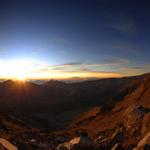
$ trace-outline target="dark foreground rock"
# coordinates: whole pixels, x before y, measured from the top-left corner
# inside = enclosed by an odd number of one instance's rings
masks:
[[[76,137],[69,141],[62,144],[59,144],[56,149],[59,150],[80,150],[85,149],[90,150],[91,147],[92,149],[92,143],[91,139],[87,136],[79,136],[81,137]]]
[[[0,150],[18,150],[18,148],[7,140],[2,138],[0,138]]]

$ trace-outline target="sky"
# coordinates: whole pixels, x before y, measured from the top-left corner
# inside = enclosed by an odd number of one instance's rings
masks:
[[[142,74],[150,71],[150,45],[149,41],[150,37],[150,2],[147,0],[80,0],[0,0],[0,78],[13,78],[44,79],[49,79],[54,78],[58,79],[79,78],[93,78],[118,77]]]

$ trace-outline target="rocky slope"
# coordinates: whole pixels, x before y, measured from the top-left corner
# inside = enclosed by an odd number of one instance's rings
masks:
[[[142,80],[144,80],[132,91],[127,94],[110,109],[108,110],[104,110],[98,109],[96,113],[95,114],[95,109],[93,109],[86,113],[84,113],[76,118],[70,125],[67,130],[72,132],[73,133],[78,130],[84,130],[88,132],[90,136],[94,139],[92,140],[98,139],[98,148],[105,149],[110,149],[114,146],[113,145],[117,144],[118,149],[130,149],[134,147],[137,149],[148,147],[149,149],[149,143],[150,121],[150,77],[149,75],[145,75]]]

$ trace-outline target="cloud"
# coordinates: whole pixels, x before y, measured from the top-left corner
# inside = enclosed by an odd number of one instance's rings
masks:
[[[67,63],[56,65],[50,66],[48,66],[54,70],[58,70],[71,68],[76,66],[80,66],[84,64],[81,62],[69,62]]]
[[[83,63],[81,62],[69,62],[71,63],[66,63],[62,65],[64,66],[72,66],[83,65]]]
[[[44,69],[38,69],[33,72],[32,73],[32,78],[34,78],[34,79],[38,77],[39,80],[39,78],[42,79],[40,78],[44,79],[42,78],[49,79],[51,78],[56,79],[66,79],[74,77],[85,78],[98,78],[115,77],[120,77],[124,76],[124,74],[120,72],[114,71],[99,71],[87,69],[81,68],[76,69],[72,68],[66,69],[54,70],[50,68],[46,68]]]
[[[102,71],[92,70],[84,68],[78,68],[80,69],[72,70],[74,69],[70,70],[65,70],[62,72],[69,72],[67,73],[71,72],[75,72],[86,73],[103,73],[114,74],[112,73],[116,74],[114,73],[120,73],[121,75],[121,72],[113,71],[106,71],[100,70]]]
[[[90,63],[74,62],[70,62],[58,65],[49,66],[48,68],[51,70],[60,71],[58,70],[67,72],[74,71],[88,71],[86,70],[96,71],[103,70],[104,66],[107,71],[107,67],[113,67],[115,66],[128,64],[130,61],[126,59],[120,58],[111,58],[109,59],[105,59],[98,61],[100,62],[94,63]]]
[[[126,64],[129,63],[129,60],[123,59],[104,59],[106,60],[102,60],[97,63],[90,63],[74,62],[70,62],[62,64],[56,65],[50,65],[44,68],[41,68],[36,71],[37,73],[40,72],[43,74],[45,74],[50,73],[48,74],[56,78],[60,77],[65,78],[70,78],[75,76],[76,77],[88,78],[90,77],[94,78],[94,77],[98,78],[109,77],[120,77],[124,76],[124,73],[121,72],[116,69],[112,69],[111,66],[117,66],[122,64]]]
[[[137,66],[136,66],[132,64],[128,65],[130,66],[123,66],[119,68],[120,72],[124,73],[126,76],[137,75],[138,75],[150,72],[150,64],[145,64]]]
[[[104,59],[99,62],[103,65],[115,65],[128,64],[130,61],[128,59],[122,58],[111,58],[107,59]]]
[[[130,34],[135,34],[137,33],[137,29],[135,21],[131,18],[127,16],[118,14],[112,14],[114,15],[110,15],[109,20],[107,26],[112,29],[122,34],[127,34],[132,35]]]
[[[144,67],[133,66],[135,67],[129,67],[130,69],[134,69],[139,70],[147,68],[143,66]]]
[[[7,78],[14,76],[12,77],[17,77],[20,73],[26,76],[26,78],[31,79],[51,79],[49,78],[58,79],[65,79],[74,77],[87,78],[97,78],[116,77],[120,77],[142,73],[149,69],[150,65],[144,66],[136,66],[128,60],[123,58],[118,58],[116,59],[112,58],[110,59],[104,59],[96,63],[69,62],[57,65],[51,65],[47,63],[36,61],[38,62],[26,60],[20,60],[10,61],[4,60],[0,61],[0,69],[1,67],[0,77]]]
[[[29,66],[33,66],[34,69],[29,72],[30,77],[33,79],[37,78],[38,79],[46,79],[50,78],[59,79],[65,79],[74,77],[87,78],[97,78],[114,77],[120,77],[124,76],[124,74],[116,70],[112,70],[106,69],[108,64],[108,62],[106,65],[106,60],[102,63],[90,63],[74,62],[70,62],[62,64],[57,65],[41,64],[40,62],[38,63],[33,63]],[[126,62],[126,61],[121,60],[119,61],[110,61],[111,65],[114,64]],[[104,68],[102,67],[105,66]]]

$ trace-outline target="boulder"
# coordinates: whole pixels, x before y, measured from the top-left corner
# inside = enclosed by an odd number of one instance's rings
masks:
[[[145,138],[142,138],[139,142],[137,146],[137,150],[143,150],[141,149],[145,150],[149,150],[150,148],[150,132],[146,134],[147,135],[143,137]]]
[[[0,150],[2,149],[3,150],[3,149],[6,150],[18,150],[18,148],[8,141],[2,138],[0,138],[0,147],[1,149]]]
[[[62,143],[64,144],[60,144],[57,146],[57,150],[76,150],[80,148],[86,148],[90,147],[92,143],[89,137],[79,136],[81,137],[76,137],[68,142]]]
[[[132,134],[137,137],[139,137],[140,133],[141,135],[140,130],[142,126],[143,117],[147,112],[148,114],[148,110],[145,108],[141,106],[137,105],[131,105],[133,106],[129,106],[125,111],[123,117],[124,118],[123,123],[125,128]]]

